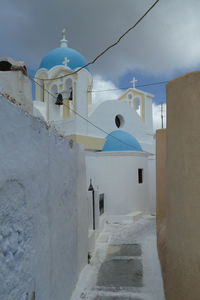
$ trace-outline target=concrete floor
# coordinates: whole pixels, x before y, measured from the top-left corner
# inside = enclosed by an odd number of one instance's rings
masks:
[[[155,217],[147,216],[142,218],[134,224],[123,225],[121,224],[107,224],[104,230],[100,235],[97,241],[97,245],[96,250],[90,264],[83,270],[78,283],[71,300],[85,299],[92,300],[159,300],[164,300],[163,286],[156,245],[155,222]]]

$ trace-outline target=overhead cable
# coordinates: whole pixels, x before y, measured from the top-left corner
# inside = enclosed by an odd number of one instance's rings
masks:
[[[120,90],[126,90],[132,87],[130,87],[130,86],[128,87],[115,88],[111,89],[99,90],[93,90],[87,92],[92,93],[106,92]],[[140,85],[136,85],[136,88],[146,87],[148,86],[159,85],[168,83],[168,81],[159,81],[161,82],[156,82]]]
[[[103,129],[86,118],[66,104],[63,103],[64,107],[65,106],[75,114],[87,122],[94,127],[108,136],[110,136],[116,140],[120,142],[120,143],[130,147],[131,148],[136,149],[133,146],[114,136],[110,133],[109,133]],[[57,100],[56,96],[54,95],[48,90],[41,85],[36,81],[33,78],[29,77],[29,78],[43,89],[43,91],[45,91],[56,100]]]
[[[83,66],[79,68],[75,71],[74,71],[69,74],[67,74],[53,78],[49,79],[43,79],[44,81],[49,80],[55,80],[70,76],[77,73],[88,66],[93,64],[102,56],[112,48],[116,46],[124,37],[125,36],[139,24],[149,13],[160,0],[156,0],[152,6],[142,15],[136,23],[127,30],[118,38],[116,42],[113,43],[105,49],[99,54],[91,61]],[[41,78],[37,78],[35,79],[39,79]]]
[[[91,125],[102,132],[108,136],[110,136],[122,144],[123,144],[130,147],[131,148],[136,149],[133,146],[127,143],[113,135],[97,125],[90,121],[79,113],[73,109],[68,105],[64,103],[62,104],[65,106],[75,114],[79,117],[84,120]],[[43,87],[45,86],[43,86],[33,79],[34,78],[29,77],[30,79],[38,85],[46,92],[56,100],[57,100],[56,96],[51,93],[50,92],[50,91],[45,88]]]

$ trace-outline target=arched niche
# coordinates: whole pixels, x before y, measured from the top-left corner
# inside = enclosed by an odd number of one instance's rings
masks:
[[[74,82],[72,78],[70,77],[69,77],[65,79],[64,84],[63,99],[64,97],[63,113],[63,117],[66,118],[73,116],[75,108],[75,104],[74,89]]]

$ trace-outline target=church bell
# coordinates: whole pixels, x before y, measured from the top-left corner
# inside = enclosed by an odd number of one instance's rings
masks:
[[[58,94],[55,104],[56,105],[63,105],[63,98],[62,94]]]

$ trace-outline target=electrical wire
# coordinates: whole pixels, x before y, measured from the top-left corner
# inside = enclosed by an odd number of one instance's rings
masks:
[[[116,137],[109,133],[105,130],[98,126],[92,122],[90,121],[79,113],[66,104],[63,103],[64,107],[65,106],[75,114],[87,122],[91,125],[94,126],[94,127],[108,136],[110,136],[116,140],[120,142],[120,143],[130,147],[131,149],[132,147],[135,151],[135,148],[131,145]],[[30,80],[32,80],[34,82],[44,90],[42,91],[45,91],[56,100],[57,100],[56,96],[54,95],[47,89],[32,78],[29,75]]]
[[[77,73],[88,66],[93,64],[102,56],[108,51],[119,43],[124,36],[126,35],[138,25],[145,17],[154,7],[160,0],[156,0],[152,6],[142,15],[136,23],[127,30],[119,37],[117,41],[112,44],[104,50],[91,61],[85,65],[81,67],[77,70],[68,74],[67,74],[57,77],[49,79],[44,79],[38,78],[32,79],[34,78],[29,77],[34,83],[38,85],[45,91],[51,96],[55,99],[58,99],[52,93],[43,86],[38,83],[35,79],[37,79],[45,81],[55,80],[70,76]],[[77,112],[69,106],[68,105],[63,103],[66,107],[78,116],[105,134],[117,140],[121,143],[127,145],[132,148],[135,148],[131,145],[126,143],[120,139],[114,136],[95,124]]]
[[[118,38],[116,42],[113,43],[105,49],[99,54],[91,61],[78,69],[77,70],[70,73],[71,74],[66,74],[61,76],[49,79],[43,79],[44,81],[49,80],[54,80],[59,79],[70,76],[77,73],[88,66],[93,64],[102,56],[112,48],[116,46],[124,37],[125,36],[139,24],[149,13],[160,0],[156,0],[150,8],[140,17],[136,23],[127,30]],[[35,79],[39,79],[41,78],[37,78]]]
[[[103,90],[92,90],[87,92],[89,93],[93,93],[106,92],[120,90],[126,90],[132,87],[120,87],[122,88],[118,88]],[[148,86],[159,85],[168,83],[168,81],[162,81],[158,82],[151,83],[140,85],[136,85],[136,88],[146,87]]]

